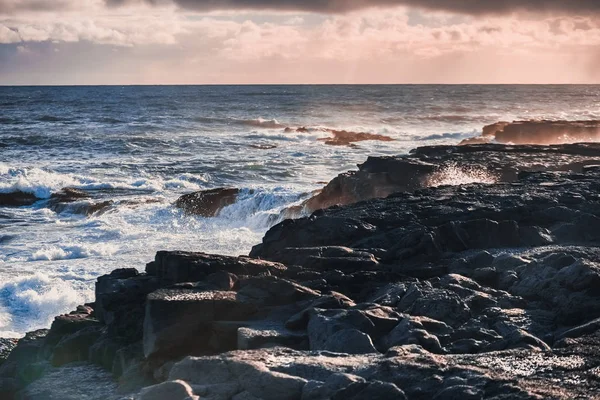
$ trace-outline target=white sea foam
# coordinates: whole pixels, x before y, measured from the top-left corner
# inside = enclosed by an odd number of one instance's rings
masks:
[[[49,261],[85,258],[96,256],[110,256],[115,254],[119,249],[118,245],[109,243],[95,243],[91,244],[76,244],[54,245],[46,245],[39,249],[34,251],[28,261],[38,261],[42,260]]]
[[[71,175],[45,171],[38,168],[20,168],[6,167],[0,170],[0,192],[11,192],[20,191],[34,194],[37,198],[49,198],[54,191],[64,187],[78,185],[80,182]]]
[[[210,179],[210,174],[181,174],[175,177],[166,179],[161,177],[153,176],[138,178],[131,178],[102,180],[92,177],[73,174],[66,174],[44,170],[39,168],[24,168],[12,167],[6,164],[0,164],[0,192],[7,193],[20,191],[34,194],[37,198],[44,199],[50,198],[52,194],[66,187],[88,190],[109,190],[113,189],[153,191],[160,192],[172,189],[178,189],[201,190]]]
[[[241,191],[236,202],[231,205],[226,207],[219,213],[218,218],[230,225],[248,227],[252,229],[259,230],[267,229],[280,220],[280,214],[283,209],[299,201],[306,196],[291,190],[279,187],[270,190],[260,189],[251,190],[247,189]]]
[[[13,337],[30,330],[48,327],[55,316],[65,312],[84,302],[91,296],[91,292],[81,292],[76,290],[67,281],[51,278],[47,275],[38,272],[32,275],[19,277],[0,284],[0,337]]]

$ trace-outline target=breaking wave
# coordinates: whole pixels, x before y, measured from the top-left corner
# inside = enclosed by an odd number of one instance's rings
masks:
[[[19,277],[0,284],[0,337],[20,337],[22,332],[49,327],[54,317],[85,302],[91,293],[80,292],[63,279],[52,278],[42,273],[36,273],[32,275]]]
[[[208,117],[196,117],[195,119],[197,122],[221,124],[230,124],[260,128],[271,129],[275,129],[284,128],[287,126],[282,124],[275,119],[265,119],[260,117],[253,119],[222,118]]]
[[[47,245],[34,252],[29,259],[29,261],[49,261],[73,259],[86,258],[94,256],[110,256],[116,253],[119,249],[118,245],[107,243],[95,243],[93,244],[81,244]]]
[[[5,164],[0,164],[0,193],[12,193],[21,192],[30,193],[39,199],[48,199],[55,193],[66,187],[84,190],[124,190],[158,192],[175,189],[198,190],[202,189],[206,183],[210,181],[210,174],[194,174],[186,173],[167,179],[160,177],[145,177],[102,180],[89,176],[85,176],[74,174],[66,174],[44,170],[39,168],[19,168],[11,167]]]

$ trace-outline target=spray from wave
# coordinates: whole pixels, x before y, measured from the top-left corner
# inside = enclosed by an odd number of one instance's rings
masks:
[[[455,186],[479,183],[484,184],[493,184],[498,183],[498,177],[484,169],[458,165],[459,164],[453,163],[447,165],[430,175],[427,181],[427,186],[431,187],[448,186]]]
[[[498,122],[484,127],[480,136],[466,139],[461,142],[461,145],[490,143],[493,142],[504,144],[532,144],[543,145],[564,144],[582,142],[596,142],[600,141],[600,120],[572,121],[559,120],[555,121],[543,120],[530,120],[528,121]]]

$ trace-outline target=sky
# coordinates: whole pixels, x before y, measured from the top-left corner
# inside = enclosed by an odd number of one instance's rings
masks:
[[[600,0],[228,0],[0,0],[0,85],[161,84],[285,84],[472,83],[600,83]]]

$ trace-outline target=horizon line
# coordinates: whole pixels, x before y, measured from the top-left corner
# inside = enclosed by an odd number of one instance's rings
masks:
[[[600,82],[596,83],[171,83],[123,84],[0,84],[0,87],[115,87],[119,86],[124,87],[178,86],[600,86]]]

